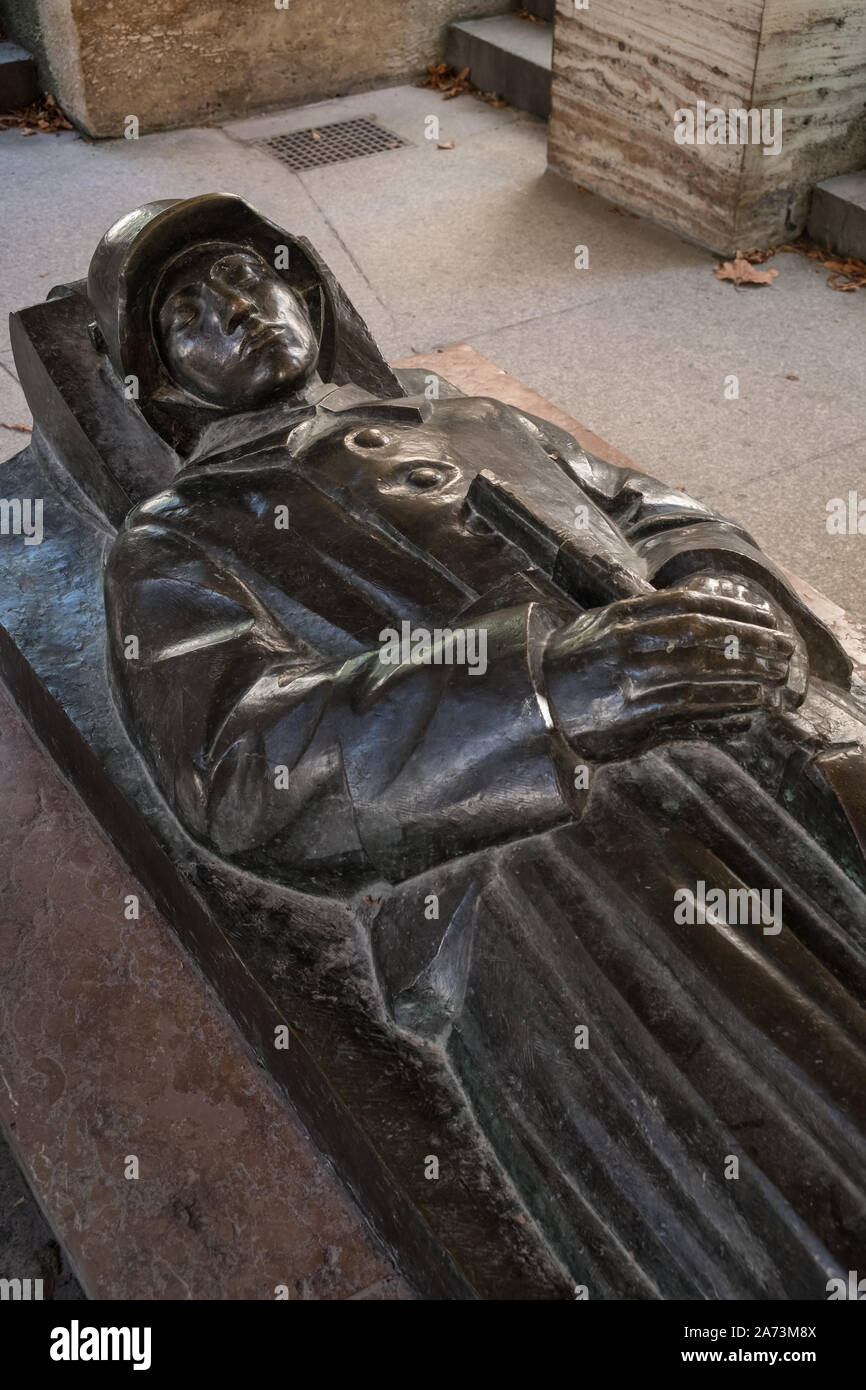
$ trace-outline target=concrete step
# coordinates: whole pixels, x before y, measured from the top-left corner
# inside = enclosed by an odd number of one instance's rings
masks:
[[[36,65],[30,54],[26,50],[11,42],[0,42],[0,112],[7,112],[18,107],[28,106],[37,99],[39,90]]]
[[[832,249],[846,256],[866,260],[866,170],[838,176],[819,183],[814,189],[806,233],[822,247],[828,243]]]
[[[515,12],[485,19],[456,22],[450,26],[446,56],[449,63],[459,71],[468,66],[472,83],[482,91],[496,93],[515,107],[546,119],[550,113],[553,27],[552,23],[524,20]]]

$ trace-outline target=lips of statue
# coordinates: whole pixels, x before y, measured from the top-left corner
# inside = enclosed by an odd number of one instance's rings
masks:
[[[175,382],[184,389],[213,404],[238,408],[253,408],[286,388],[301,385],[314,368],[319,350],[316,337],[302,302],[273,270],[254,253],[238,250],[193,267],[173,280],[160,308],[158,318],[163,358]]]

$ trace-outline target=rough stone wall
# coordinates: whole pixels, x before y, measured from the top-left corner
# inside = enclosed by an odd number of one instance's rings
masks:
[[[40,41],[40,33],[36,0],[0,0],[0,31],[7,40],[19,43],[34,55]]]
[[[866,6],[862,0],[731,0],[723,6],[709,6],[702,0],[591,0],[586,10],[575,10],[573,0],[558,0],[549,153],[551,166],[585,186],[721,252],[780,241],[803,229],[811,186],[820,179],[866,163]],[[679,145],[674,139],[674,111],[696,107],[698,100],[723,108],[782,107],[782,153],[768,157],[755,145]]]
[[[454,19],[496,13],[509,7],[509,0],[311,0],[288,0],[287,8],[277,8],[274,0],[149,0],[140,6],[111,0],[0,0],[12,36],[41,32],[42,79],[81,128],[96,136],[122,136],[124,117],[136,114],[142,132],[225,119],[283,105],[297,105],[406,79],[442,55],[447,24]]]
[[[38,8],[38,0],[0,0],[0,31],[5,39],[19,44],[29,52],[41,66],[44,60],[44,50]]]

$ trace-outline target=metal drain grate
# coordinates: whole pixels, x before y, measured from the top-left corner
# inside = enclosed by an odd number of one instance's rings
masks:
[[[259,146],[266,149],[296,172],[329,164],[371,155],[406,146],[409,142],[366,119],[360,118],[309,129],[292,132],[255,142]]]

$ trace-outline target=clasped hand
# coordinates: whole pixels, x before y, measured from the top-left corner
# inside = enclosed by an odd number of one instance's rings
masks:
[[[786,682],[795,642],[777,627],[777,617],[769,604],[732,596],[727,592],[702,592],[682,588],[620,601],[586,614],[552,633],[546,646],[544,664],[548,698],[559,726],[577,751],[598,762],[619,756],[673,726],[754,711],[778,704],[780,687]]]

